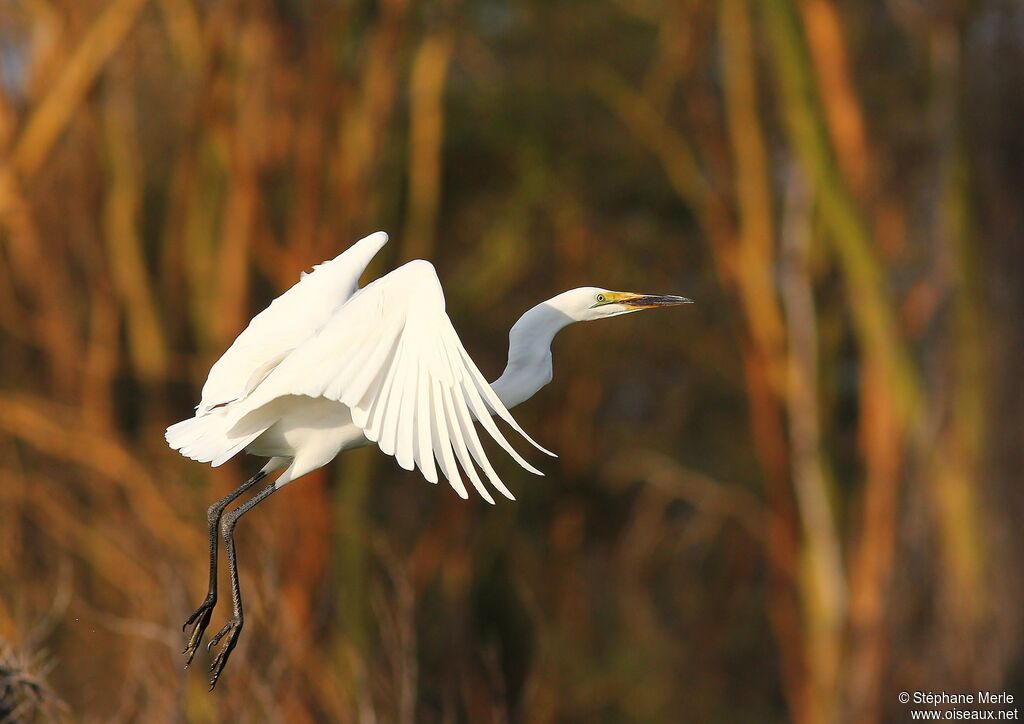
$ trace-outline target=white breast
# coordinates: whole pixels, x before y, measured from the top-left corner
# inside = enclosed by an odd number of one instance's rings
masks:
[[[274,408],[270,413],[279,419],[245,448],[251,454],[263,457],[317,457],[327,462],[343,450],[361,446],[368,443],[361,430],[352,421],[351,409],[344,404],[323,398],[316,398],[300,395],[288,395],[279,398],[270,403]]]

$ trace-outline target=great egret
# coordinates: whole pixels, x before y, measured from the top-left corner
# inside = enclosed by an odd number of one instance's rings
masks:
[[[490,503],[494,503],[473,462],[500,494],[515,499],[488,461],[474,425],[475,420],[524,469],[543,475],[514,450],[490,418],[495,414],[536,447],[550,455],[524,432],[507,410],[528,399],[552,379],[551,341],[569,323],[607,318],[642,310],[691,302],[684,297],[644,295],[587,287],[567,291],[528,310],[510,330],[508,363],[501,377],[489,385],[462,345],[445,311],[444,293],[431,263],[413,260],[361,289],[357,279],[389,238],[383,231],[363,238],[333,260],[322,263],[258,314],[212,367],[194,417],[168,427],[165,437],[171,447],[194,460],[219,466],[241,451],[270,459],[258,473],[208,509],[210,563],[208,595],[183,626],[194,625],[185,650],[188,667],[201,642],[217,599],[217,531],[219,526],[227,552],[234,614],[208,644],[208,650],[227,637],[212,663],[210,688],[215,687],[244,623],[233,535],[238,518],[284,485],[329,463],[342,451],[374,442],[408,471],[417,466],[428,482],[438,482],[438,467],[461,498],[468,497],[456,460],[477,492]],[[278,479],[221,518],[226,506],[262,479],[283,467]]]

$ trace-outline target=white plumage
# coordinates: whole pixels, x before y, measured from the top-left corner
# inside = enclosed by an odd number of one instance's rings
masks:
[[[243,615],[233,533],[238,518],[282,486],[330,462],[343,450],[374,443],[406,469],[418,468],[427,480],[437,483],[439,469],[460,496],[469,497],[459,466],[482,498],[494,501],[479,472],[502,494],[513,499],[486,456],[477,428],[477,422],[523,469],[542,474],[518,454],[497,427],[491,415],[499,417],[544,453],[514,420],[507,409],[528,399],[552,379],[551,343],[556,333],[572,322],[600,319],[690,301],[682,297],[641,295],[587,287],[567,291],[528,310],[510,330],[508,363],[501,377],[489,385],[464,348],[447,315],[442,288],[431,263],[412,261],[359,290],[358,279],[389,237],[381,231],[364,238],[336,258],[317,266],[255,317],[211,369],[194,416],[166,429],[169,446],[197,461],[219,466],[241,451],[270,459],[261,471],[209,508],[210,582],[207,597],[185,622],[193,628],[184,652],[190,664],[199,646],[217,601],[217,530],[220,526],[229,560],[233,616],[208,645],[226,641],[211,664],[211,688],[215,686],[242,629]],[[225,507],[270,473],[285,468],[274,482],[225,515]]]
[[[336,258],[315,266],[310,274],[303,273],[301,279],[252,320],[212,368],[202,390],[202,398],[196,414],[203,414],[219,406],[238,401],[250,393],[275,366],[297,347],[318,332],[357,290],[359,278],[375,255],[389,240],[385,232],[376,232],[355,243]]]
[[[469,357],[446,314],[442,287],[430,262],[412,261],[356,291],[358,277],[388,238],[382,231],[363,239],[335,259],[318,266],[252,320],[210,372],[195,417],[167,428],[166,438],[171,447],[194,460],[220,465],[242,450],[271,458],[268,468],[288,466],[276,482],[279,487],[331,461],[340,451],[372,442],[407,470],[417,467],[428,481],[437,483],[439,468],[459,495],[468,497],[458,464],[485,501],[494,502],[477,471],[478,466],[493,487],[510,499],[514,499],[489,462],[473,421],[477,421],[525,470],[542,474],[519,455],[495,425],[490,415],[495,414],[542,451],[516,422]]]

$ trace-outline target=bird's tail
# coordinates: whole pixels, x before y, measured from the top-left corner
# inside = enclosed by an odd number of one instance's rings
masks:
[[[232,436],[228,434],[231,423],[227,415],[215,411],[187,419],[170,426],[165,433],[165,438],[171,448],[179,451],[182,455],[199,462],[210,463],[215,467],[221,465],[243,449],[264,431],[263,429],[240,436]]]

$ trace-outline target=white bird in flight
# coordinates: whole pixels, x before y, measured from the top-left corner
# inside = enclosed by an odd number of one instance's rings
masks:
[[[168,427],[165,437],[171,447],[193,460],[219,466],[241,451],[269,460],[257,474],[209,508],[210,570],[208,595],[183,626],[194,625],[184,652],[189,666],[199,646],[217,600],[217,529],[224,539],[232,590],[233,616],[210,642],[208,650],[228,636],[211,664],[211,690],[216,684],[244,626],[233,533],[238,518],[284,485],[331,462],[342,451],[374,443],[407,471],[417,467],[428,482],[438,482],[438,468],[461,498],[469,497],[456,461],[478,494],[490,503],[494,501],[476,467],[500,494],[515,499],[489,462],[473,422],[477,423],[521,466],[534,474],[543,475],[514,450],[491,418],[498,416],[538,449],[552,456],[525,433],[507,410],[531,397],[552,379],[551,343],[557,332],[573,322],[603,319],[646,309],[689,303],[686,297],[634,294],[589,287],[569,290],[528,310],[510,330],[508,364],[498,380],[489,385],[466,351],[446,313],[443,292],[432,264],[421,260],[409,262],[361,289],[357,280],[389,237],[378,231],[355,243],[340,255],[315,267],[249,323],[211,370],[193,417]],[[222,516],[226,506],[262,479],[283,468],[278,478],[246,502]]]

